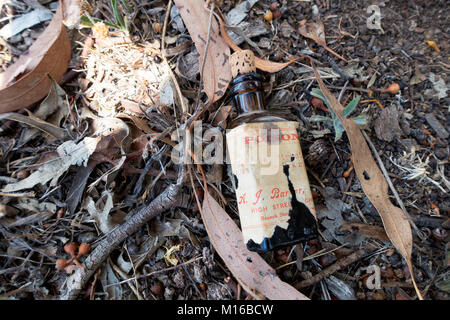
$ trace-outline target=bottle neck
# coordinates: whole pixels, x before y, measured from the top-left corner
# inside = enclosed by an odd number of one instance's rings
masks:
[[[261,76],[255,73],[249,73],[237,77],[233,80],[232,85],[232,91],[234,95],[234,101],[237,108],[239,114],[256,111],[261,111],[265,110],[264,103],[263,86]]]

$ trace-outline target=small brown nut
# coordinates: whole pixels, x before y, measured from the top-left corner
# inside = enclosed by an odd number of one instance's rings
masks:
[[[21,179],[20,180],[27,178],[29,176],[29,172],[26,170],[22,170],[18,171],[16,175],[17,179]]]
[[[292,257],[286,252],[283,253],[277,256],[277,260],[278,260],[283,263],[288,263],[292,261]]]
[[[78,249],[78,244],[74,242],[68,242],[64,247],[64,251],[69,254],[72,258],[75,258],[77,249]]]
[[[61,270],[62,270],[72,261],[70,260],[66,260],[68,259],[59,258],[61,259],[57,259],[56,262],[55,267],[56,265],[56,269]]]
[[[89,254],[89,253],[91,249],[90,245],[86,243],[83,243],[79,246],[77,258],[81,257],[81,256]]]
[[[159,33],[161,33],[162,29],[162,25],[159,23],[155,23],[152,25],[154,32]]]

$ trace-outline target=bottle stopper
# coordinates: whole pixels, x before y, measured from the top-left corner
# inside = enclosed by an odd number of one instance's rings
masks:
[[[256,71],[255,62],[255,58],[253,52],[250,50],[241,50],[233,53],[230,57],[230,63],[232,75],[233,79],[234,78],[240,75]]]

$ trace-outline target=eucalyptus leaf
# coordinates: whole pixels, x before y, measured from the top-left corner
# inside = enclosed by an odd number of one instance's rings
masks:
[[[314,115],[309,118],[309,120],[312,122],[333,122],[333,120],[331,118],[319,115]]]
[[[336,142],[341,139],[342,135],[343,134],[345,130],[342,124],[337,117],[333,122],[333,123],[335,130],[335,139],[334,141]]]
[[[342,136],[345,130],[342,124],[333,110],[329,105],[327,100],[320,89],[316,88],[312,88],[310,94],[313,96],[322,100],[328,108],[330,112],[331,119],[327,117],[318,115],[313,115],[309,120],[313,122],[318,122],[322,121],[327,122],[332,122],[335,130],[335,142],[339,140]],[[356,108],[362,96],[358,96],[349,102],[341,114],[345,117],[348,117]],[[361,115],[356,117],[352,118],[356,124],[362,126],[367,124],[368,119],[368,115]]]
[[[361,126],[366,125],[368,120],[368,116],[366,115],[362,115],[352,118],[355,122],[357,125]]]

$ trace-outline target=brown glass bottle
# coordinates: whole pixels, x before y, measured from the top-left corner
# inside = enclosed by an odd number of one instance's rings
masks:
[[[227,133],[227,142],[236,188],[236,192],[242,229],[247,248],[252,251],[263,252],[282,246],[291,245],[316,238],[318,234],[314,206],[296,129],[297,123],[288,120],[275,112],[265,109],[263,85],[261,76],[255,72],[253,67],[246,68],[248,63],[252,64],[253,54],[249,51],[243,60],[230,59],[234,77],[231,88],[234,98],[234,102],[239,114],[230,124],[231,132]],[[239,160],[242,155],[238,147],[246,148],[247,152],[255,152],[264,143],[268,145],[279,144],[279,167],[277,173],[260,176],[258,164],[254,165],[246,164]],[[261,128],[270,130],[277,129],[278,134],[277,142],[266,139],[270,135],[253,135],[248,133],[258,132]],[[233,68],[233,63],[239,66],[243,66],[244,72],[236,72]]]

